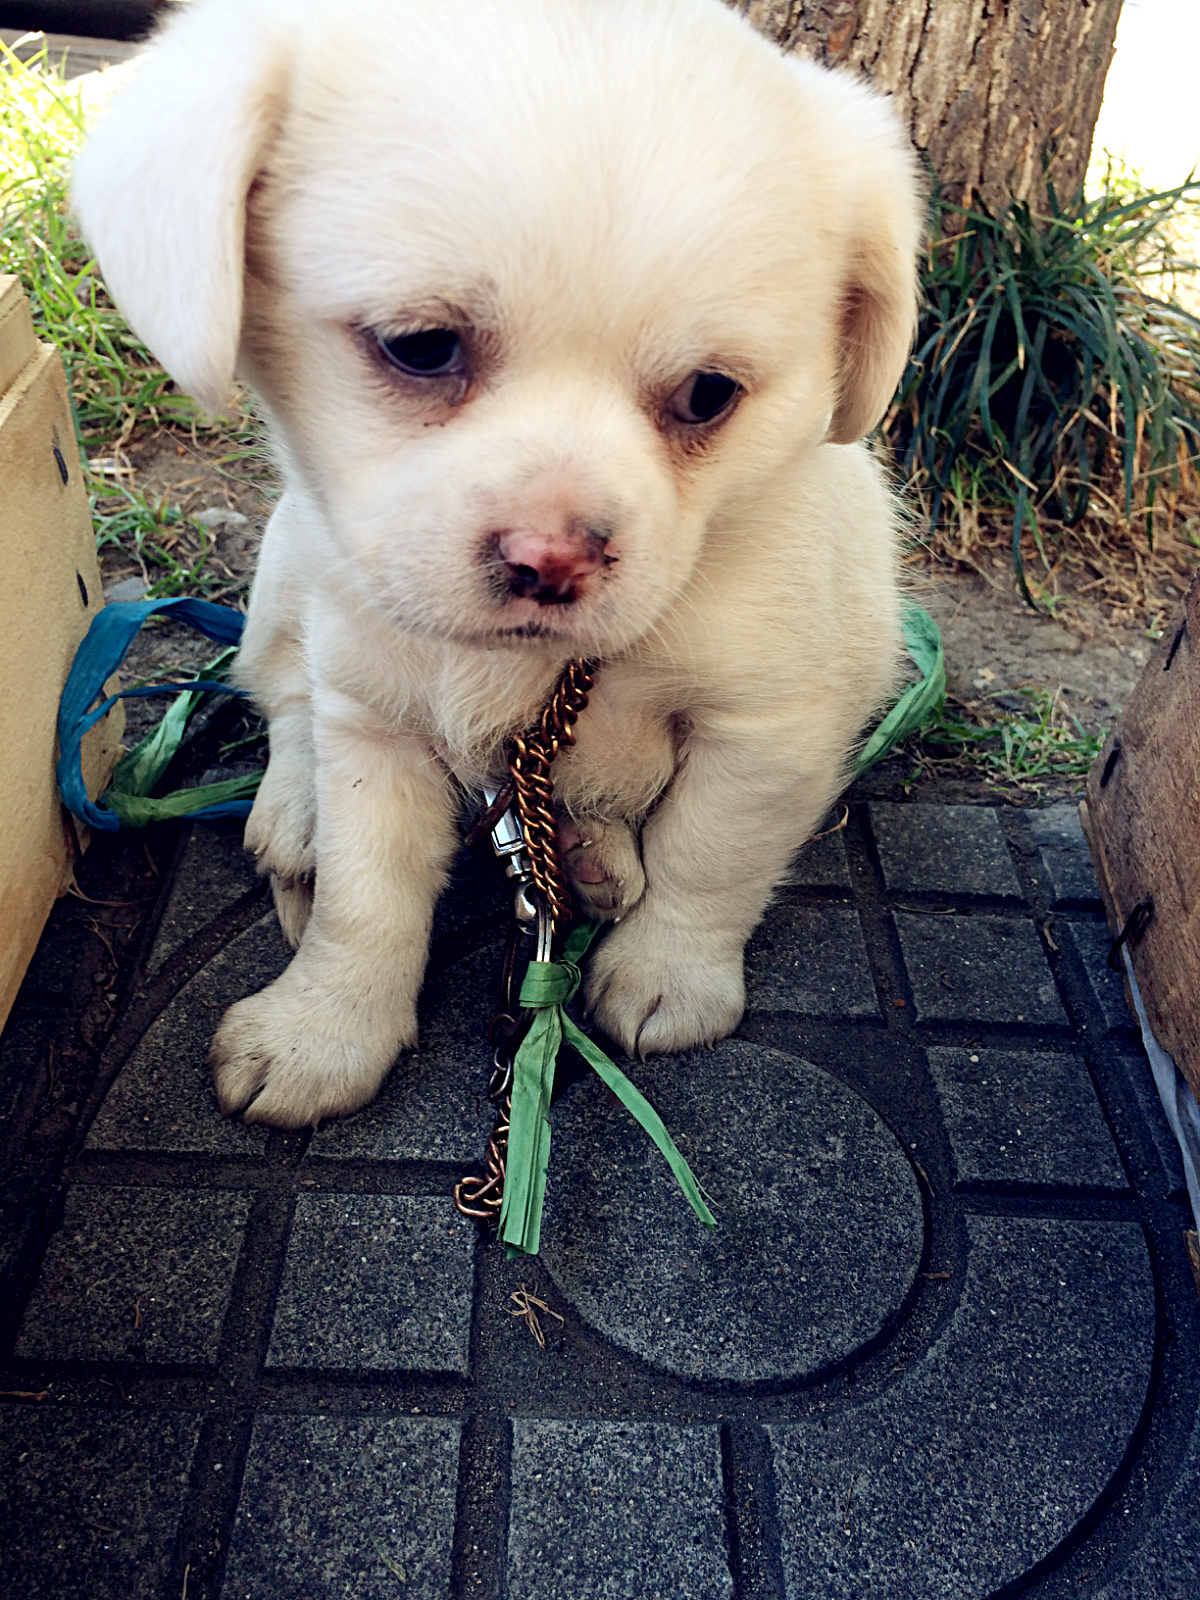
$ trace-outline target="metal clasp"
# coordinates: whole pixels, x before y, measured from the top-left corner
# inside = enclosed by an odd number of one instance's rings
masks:
[[[536,949],[532,960],[550,961],[553,935],[553,919],[549,908],[533,886],[533,876],[525,838],[515,810],[511,807],[500,816],[491,831],[491,843],[495,855],[506,862],[506,875],[514,881],[514,898],[513,913],[516,920],[525,929],[536,927]],[[483,792],[486,807],[490,807],[499,795],[499,788],[485,788]]]

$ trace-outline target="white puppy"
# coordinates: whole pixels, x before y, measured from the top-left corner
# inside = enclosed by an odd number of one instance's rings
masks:
[[[676,1051],[727,1034],[743,1014],[743,946],[792,856],[843,783],[848,752],[893,682],[900,643],[894,514],[880,470],[859,440],[884,412],[910,345],[921,208],[913,158],[885,103],[851,79],[778,54],[718,0],[194,0],[160,38],[78,162],[75,205],[115,299],[182,388],[217,407],[237,369],[263,397],[287,486],[266,534],[238,670],[270,721],[270,765],[246,831],[298,953],[280,980],[228,1011],[212,1049],[221,1106],[284,1127],[354,1110],[372,1097],[399,1051],[412,1047],[433,907],[458,842],[456,791],[502,775],[506,738],[532,721],[569,656],[600,660],[596,692],[555,775],[576,895],[597,915],[621,920],[591,958],[586,995],[595,1020],[629,1052]]]

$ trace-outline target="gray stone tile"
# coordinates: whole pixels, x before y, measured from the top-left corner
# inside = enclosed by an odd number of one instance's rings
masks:
[[[26,971],[20,990],[22,1001],[32,1006],[60,1007],[78,1001],[81,982],[85,982],[84,969],[85,947],[90,940],[94,945],[95,937],[82,922],[65,919],[60,926],[53,916],[44,931]]]
[[[419,1007],[418,1050],[400,1057],[376,1100],[352,1117],[322,1124],[309,1146],[309,1157],[363,1157],[388,1160],[430,1160],[463,1164],[464,1172],[477,1164],[494,1122],[494,1109],[485,1098],[493,1053],[487,1042],[488,1027],[497,1010],[502,943],[498,942],[428,978]]]
[[[1021,891],[994,809],[952,805],[875,803],[868,810],[888,892],[938,892],[951,895],[1021,896]]]
[[[1133,1098],[1140,1114],[1143,1127],[1148,1134],[1158,1160],[1158,1177],[1157,1192],[1165,1198],[1183,1194],[1187,1188],[1180,1146],[1167,1120],[1152,1070],[1144,1052],[1140,1049],[1122,1052],[1119,1058]]]
[[[199,1425],[197,1417],[164,1410],[146,1414],[50,1403],[38,1407],[5,1405],[0,1435],[0,1592],[14,1600],[160,1600],[167,1575]]]
[[[1066,802],[1025,813],[1025,820],[1039,853],[1042,873],[1050,889],[1054,905],[1100,903],[1099,892],[1087,842],[1079,819],[1078,808],[1074,803]]]
[[[808,1015],[878,1016],[878,1007],[860,921],[853,908],[790,905],[785,903],[772,906],[748,943],[746,954],[747,1001],[749,1009]]]
[[[1134,1018],[1126,1002],[1122,977],[1107,966],[1107,958],[1113,940],[1107,922],[1101,919],[1064,921],[1056,919],[1052,931],[1057,942],[1074,953],[1083,967],[1094,999],[1100,1010],[1107,1029],[1135,1029]]]
[[[280,933],[273,911],[235,939],[188,983],[149,1028],[123,1068],[96,1117],[87,1141],[88,1149],[236,1155],[262,1154],[268,1130],[224,1119],[218,1107],[207,1062],[209,1046],[226,1007],[266,986],[281,974],[293,955]]]
[[[1065,1025],[1068,1021],[1037,933],[1029,920],[991,916],[924,915],[897,911],[895,916],[918,1021],[932,1020]]]
[[[44,1075],[51,1039],[55,1030],[55,1019],[13,1011],[3,1025],[3,1031],[0,1035],[0,1127],[8,1123],[28,1087]]]
[[[714,1428],[678,1428],[661,1424],[520,1419],[514,1425],[507,1593],[511,1600],[729,1600],[734,1591],[726,1555],[718,1431]]]
[[[404,1369],[468,1373],[475,1226],[457,1214],[449,1198],[322,1194],[300,1196],[296,1209],[267,1361],[268,1366],[386,1371]]]
[[[460,1427],[454,1420],[271,1415],[255,1419],[221,1600],[405,1600],[446,1600],[450,1585]]]
[[[435,908],[431,941],[435,946],[440,940],[460,935],[468,925],[491,921],[496,928],[505,927],[513,905],[513,885],[505,876],[503,865],[493,855],[488,842],[470,850],[461,849],[451,865],[448,883]]]
[[[17,1341],[16,1355],[28,1358],[210,1363],[215,1359],[251,1199],[243,1194],[188,1190],[76,1187],[66,1195],[63,1225],[51,1241]]]
[[[1146,1397],[1153,1350],[1154,1290],[1143,1234],[1135,1224],[967,1217],[970,1254],[960,1301],[939,1338],[888,1391],[866,1402],[798,1424],[771,1427],[787,1600],[887,1600],[909,1594],[925,1600],[983,1600],[1048,1556],[1090,1511],[1120,1466]]]
[[[147,970],[153,975],[174,952],[258,882],[254,860],[242,847],[244,824],[239,821],[193,822],[177,865],[168,901],[155,939]]]
[[[709,1198],[718,1226],[708,1231],[696,1220],[655,1146],[593,1076],[564,1093],[555,1108],[540,1259],[585,1321],[626,1351],[689,1378],[749,1381],[796,1378],[844,1359],[876,1334],[901,1304],[919,1268],[924,1218],[914,1172],[898,1142],[868,1103],[819,1068],[782,1052],[734,1039],[686,1056],[627,1069],[659,1112]]]
[[[966,1049],[928,1049],[927,1054],[951,1145],[957,1179],[960,1183],[1055,1184],[1120,1189],[1128,1187],[1123,1170],[1084,1061],[1073,1055]]]
[[[790,864],[786,879],[787,884],[800,887],[835,889],[851,889],[851,879],[845,846],[845,831],[840,829],[834,832],[827,832],[805,844]]]
[[[1121,1563],[1119,1572],[1096,1594],[1096,1600],[1195,1600],[1200,1594],[1200,1416],[1193,1420],[1191,1435],[1172,1487],[1156,1516],[1138,1532],[1136,1547]]]
[[[39,1213],[43,1202],[42,1186],[38,1174],[18,1169],[0,1189],[0,1305],[4,1304],[9,1276],[18,1266],[38,1232]]]

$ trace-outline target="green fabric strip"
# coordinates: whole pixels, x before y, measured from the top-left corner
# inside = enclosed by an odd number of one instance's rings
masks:
[[[216,783],[175,791],[161,798],[150,795],[178,751],[192,715],[204,698],[204,691],[192,690],[178,694],[157,726],[117,762],[105,800],[124,827],[141,827],[150,823],[185,816],[211,805],[252,797],[261,783],[263,774],[256,772]],[[223,679],[237,649],[230,647],[209,662],[204,670],[207,677]]]
[[[599,930],[599,924],[581,924],[569,937],[560,963],[530,962],[519,996],[521,1007],[535,1010],[534,1020],[514,1059],[511,1115],[500,1230],[510,1256],[538,1253],[550,1142],[550,1106],[556,1058],[564,1037],[618,1097],[656,1144],[701,1222],[709,1228],[717,1226],[690,1169],[655,1110],[636,1087],[594,1043],[583,1034],[562,1009],[578,990],[581,976],[578,964]]]
[[[899,743],[931,720],[944,700],[946,687],[943,645],[937,624],[923,608],[910,602],[905,605],[903,620],[904,642],[910,656],[921,674],[920,680],[908,686],[887,715],[879,724],[858,756],[855,775],[860,775],[877,762],[885,758]]]

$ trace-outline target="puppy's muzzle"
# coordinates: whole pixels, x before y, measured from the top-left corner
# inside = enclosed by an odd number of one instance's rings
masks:
[[[608,552],[609,535],[587,526],[574,525],[552,530],[520,527],[498,531],[495,541],[498,575],[508,595],[546,605],[568,604],[580,598],[587,580],[615,562],[617,558]]]

